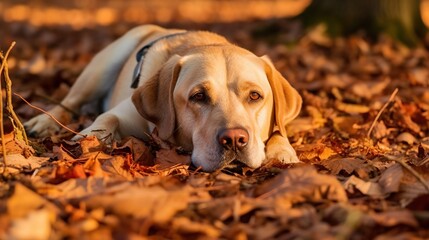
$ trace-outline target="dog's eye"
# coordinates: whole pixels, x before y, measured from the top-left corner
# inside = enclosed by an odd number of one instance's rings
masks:
[[[191,102],[192,101],[197,102],[205,102],[207,101],[207,97],[205,93],[203,92],[198,92],[194,94],[190,97]]]
[[[251,101],[257,101],[263,98],[262,97],[258,92],[251,92],[249,95],[250,102]]]

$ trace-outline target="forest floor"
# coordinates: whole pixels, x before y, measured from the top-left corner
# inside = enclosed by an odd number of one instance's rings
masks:
[[[282,74],[297,88],[304,101],[301,115],[288,126],[289,137],[302,163],[286,165],[271,160],[259,169],[226,169],[213,173],[205,173],[189,166],[189,156],[180,155],[173,146],[169,146],[155,137],[152,142],[144,142],[130,136],[115,144],[107,144],[101,140],[86,138],[78,142],[69,141],[73,134],[64,129],[48,138],[30,138],[30,148],[17,138],[10,121],[5,117],[2,122],[6,133],[3,139],[7,152],[5,173],[0,178],[0,239],[142,239],[146,236],[176,239],[429,239],[429,53],[426,45],[411,49],[382,36],[376,41],[369,41],[362,35],[331,39],[324,36],[319,28],[305,33],[297,22],[280,20],[275,21],[220,24],[168,24],[189,29],[205,29],[216,32],[259,55],[268,55]],[[73,82],[95,53],[131,28],[128,24],[115,23],[107,27],[98,26],[77,30],[67,26],[35,27],[25,22],[0,22],[0,47],[4,54],[13,40],[17,42],[7,60],[13,91],[40,108],[49,109],[65,96]],[[13,105],[22,122],[41,113],[14,96]],[[67,126],[77,130],[90,124],[96,113],[90,109],[75,119]]]

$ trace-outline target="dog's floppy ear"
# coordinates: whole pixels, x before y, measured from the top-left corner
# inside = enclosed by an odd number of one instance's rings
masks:
[[[286,130],[286,124],[295,118],[296,118],[300,111],[302,103],[302,99],[298,92],[293,88],[290,84],[275,68],[271,61],[266,55],[260,58],[263,60],[265,67],[265,71],[267,75],[272,91],[273,91],[274,109],[275,124],[280,132],[281,136],[287,137]]]
[[[158,129],[159,137],[166,140],[172,136],[176,126],[175,108],[173,98],[173,93],[181,67],[180,56],[175,55],[169,59],[158,72],[155,76],[147,80],[138,88],[137,88],[132,97],[132,100],[138,112],[147,120],[155,124]]]

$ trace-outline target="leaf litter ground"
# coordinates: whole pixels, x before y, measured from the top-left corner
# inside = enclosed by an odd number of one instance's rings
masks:
[[[429,54],[424,46],[410,49],[382,36],[377,42],[371,42],[359,35],[344,38],[328,39],[317,29],[304,34],[297,23],[280,21],[226,24],[188,25],[179,27],[208,29],[225,35],[232,41],[253,51],[258,55],[269,54],[276,66],[299,91],[305,101],[300,116],[289,125],[288,132],[302,164],[284,165],[273,159],[259,169],[233,168],[207,174],[189,166],[189,156],[179,148],[163,142],[152,133],[152,142],[144,142],[131,136],[112,144],[90,137],[77,142],[68,141],[73,135],[64,129],[45,139],[31,139],[35,154],[31,155],[25,145],[14,137],[12,124],[5,118],[2,122],[8,134],[2,140],[7,146],[7,174],[0,181],[1,208],[0,215],[0,238],[31,239],[86,238],[90,239],[133,238],[138,239],[147,236],[180,239],[220,239],[360,239],[364,238],[387,239],[429,239],[429,134]],[[76,30],[66,26],[37,28],[26,23],[1,23],[0,27],[8,34],[2,36],[1,49],[6,50],[11,41],[18,41],[9,58],[9,69],[12,76],[14,91],[43,109],[48,109],[64,97],[73,82],[94,54],[131,27],[118,23],[111,26]],[[94,106],[89,106],[67,126],[76,130],[89,125],[97,113]],[[24,121],[40,112],[14,97],[14,108]],[[264,29],[277,29],[274,35]]]

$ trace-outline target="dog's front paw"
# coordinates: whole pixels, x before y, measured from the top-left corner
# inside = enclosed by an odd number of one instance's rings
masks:
[[[50,136],[54,134],[60,130],[60,126],[51,118],[54,117],[58,121],[62,123],[66,123],[70,121],[72,115],[61,108],[62,107],[58,108],[57,107],[49,111],[51,117],[46,114],[41,114],[35,117],[24,123],[24,126],[28,134],[33,137],[45,137]]]
[[[110,140],[117,139],[117,137],[114,132],[109,131],[107,126],[91,126],[83,130],[77,135],[76,135],[70,140],[76,141],[89,136],[93,136],[100,140],[105,140],[108,142],[110,142]]]
[[[79,134],[72,138],[72,140],[78,140],[86,136],[94,136],[101,140],[105,140],[105,141],[109,142],[112,140],[119,140],[120,136],[117,130],[119,125],[118,118],[114,115],[108,113],[104,113],[98,117],[97,118],[89,127],[81,131]]]
[[[274,134],[268,141],[266,145],[266,159],[277,159],[282,162],[285,163],[296,163],[300,162],[293,147],[291,146],[287,138],[282,136],[278,134]]]

